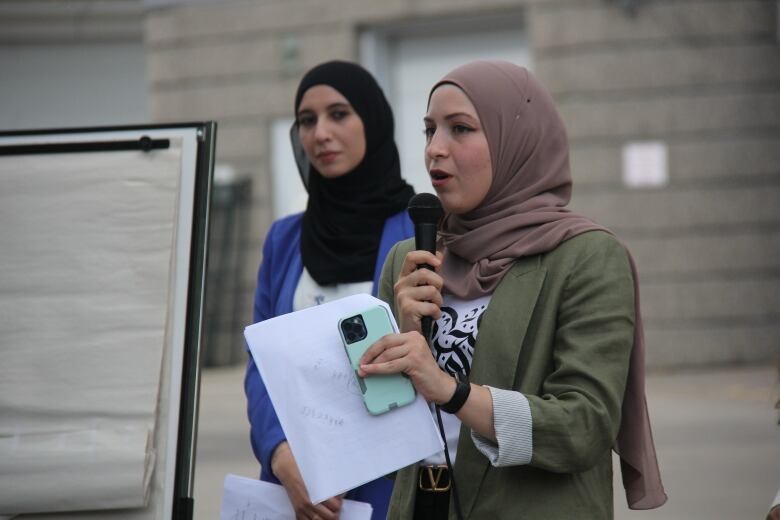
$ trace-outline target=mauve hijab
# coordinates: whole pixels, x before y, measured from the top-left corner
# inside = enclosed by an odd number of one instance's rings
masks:
[[[445,260],[442,269],[446,291],[460,298],[471,299],[492,293],[517,258],[547,252],[573,236],[592,230],[608,230],[565,208],[571,198],[572,184],[567,136],[564,125],[549,93],[526,69],[508,62],[494,61],[476,61],[457,68],[445,76],[431,91],[444,84],[453,84],[460,88],[475,106],[489,146],[493,176],[490,190],[478,207],[463,215],[446,214],[441,223],[440,238]],[[634,280],[636,314],[634,340],[622,410],[622,421],[614,449],[620,455],[623,481],[629,506],[633,509],[649,509],[661,506],[667,499],[660,477],[645,398],[644,337],[640,311],[638,279],[634,260],[628,253]]]

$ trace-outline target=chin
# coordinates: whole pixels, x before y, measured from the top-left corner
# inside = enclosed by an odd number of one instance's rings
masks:
[[[337,178],[344,175],[349,172],[342,168],[335,168],[331,166],[327,166],[329,167],[317,168],[320,173],[322,177],[329,179]]]
[[[440,192],[440,190],[434,187],[433,190],[440,201],[442,206],[443,210],[448,213],[452,213],[452,207],[450,203],[449,197],[448,197],[446,192],[444,193]]]
[[[459,214],[463,213],[461,206],[455,202],[451,200],[446,195],[437,194],[439,197],[443,208],[446,213]]]
[[[446,213],[457,215],[461,215],[465,214],[476,208],[464,204],[460,201],[447,201],[445,197],[440,197],[441,202],[443,208]]]

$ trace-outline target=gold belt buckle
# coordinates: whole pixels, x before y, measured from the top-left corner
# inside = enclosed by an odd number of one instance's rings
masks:
[[[431,492],[446,492],[450,490],[451,482],[447,465],[429,465],[427,466],[421,466],[418,475],[418,485],[420,490]],[[439,485],[442,476],[447,474],[446,485]],[[424,476],[428,477],[429,486],[424,483]]]

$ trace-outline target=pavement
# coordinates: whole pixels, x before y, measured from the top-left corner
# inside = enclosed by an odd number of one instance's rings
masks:
[[[774,404],[780,391],[777,370],[773,364],[760,365],[704,368],[649,373],[647,379],[647,396],[662,476],[670,500],[660,509],[648,511],[631,511],[626,508],[617,462],[615,466],[615,520],[724,520],[763,519],[780,485],[780,426]],[[243,366],[225,368],[207,368],[202,373],[199,427],[195,472],[194,520],[219,519],[224,476],[229,473],[250,477],[259,476],[259,466],[250,448],[243,390]]]

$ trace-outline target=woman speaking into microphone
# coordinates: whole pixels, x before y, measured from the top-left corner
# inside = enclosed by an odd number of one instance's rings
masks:
[[[612,519],[613,513],[611,449],[619,452],[629,506],[638,509],[656,508],[666,501],[655,456],[644,393],[644,347],[636,271],[628,250],[606,229],[566,209],[572,191],[567,134],[550,95],[527,70],[506,62],[480,61],[456,68],[432,88],[425,118],[425,163],[445,213],[439,228],[437,254],[415,250],[411,239],[392,248],[381,275],[380,296],[392,306],[402,333],[386,336],[370,347],[361,360],[360,376],[404,372],[427,400],[441,408],[441,425],[449,451],[398,472],[388,518],[563,519]],[[430,346],[420,332],[424,315],[435,319]],[[426,263],[435,271],[417,268]]]

